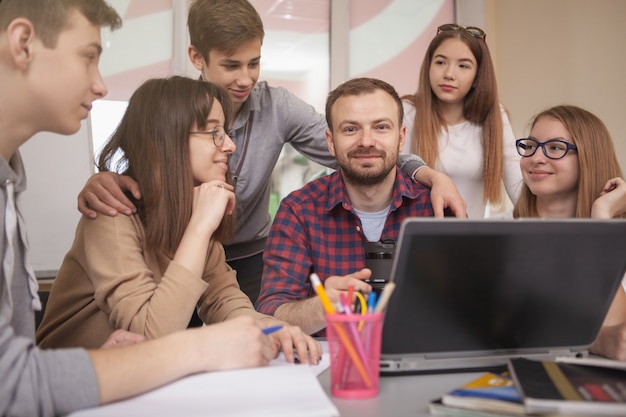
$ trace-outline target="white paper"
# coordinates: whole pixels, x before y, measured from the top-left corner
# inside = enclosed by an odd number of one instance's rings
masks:
[[[327,346],[323,345],[324,354],[319,365],[313,366],[287,363],[282,355],[272,361],[269,367],[206,373],[190,376],[142,395],[123,401],[73,413],[70,417],[122,417],[197,416],[260,417],[338,417],[339,413],[320,385],[317,376],[329,367],[329,356],[327,352]]]
[[[327,341],[319,341],[322,346],[323,354],[321,359],[317,365],[310,365],[308,366],[313,373],[319,376],[323,372],[330,367],[330,357],[328,352],[328,348]],[[270,366],[307,366],[300,364],[293,364],[286,361],[283,353],[281,352],[278,357],[274,360],[270,362]]]

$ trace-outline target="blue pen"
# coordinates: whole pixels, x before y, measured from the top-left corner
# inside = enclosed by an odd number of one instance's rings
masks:
[[[376,306],[377,294],[373,291],[369,294],[367,302],[368,306],[368,310],[367,308],[368,313],[374,313],[375,307]]]
[[[269,327],[262,330],[262,332],[266,335],[268,335],[283,328],[283,325],[278,325],[270,327]]]

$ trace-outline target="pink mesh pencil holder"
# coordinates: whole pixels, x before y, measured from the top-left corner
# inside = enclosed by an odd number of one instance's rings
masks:
[[[331,394],[336,397],[357,399],[377,396],[379,391],[379,367],[382,331],[382,313],[375,313],[362,315],[326,314],[327,336],[330,356]]]

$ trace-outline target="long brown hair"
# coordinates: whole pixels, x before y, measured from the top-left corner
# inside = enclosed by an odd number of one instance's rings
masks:
[[[610,134],[604,123],[597,116],[586,110],[572,105],[562,105],[550,108],[539,113],[532,118],[531,129],[542,118],[546,117],[555,119],[561,122],[570,135],[577,148],[579,171],[579,177],[577,195],[576,218],[591,218],[591,208],[593,203],[598,197],[609,179],[623,176],[616,156],[612,139]],[[513,217],[538,217],[536,202],[536,196],[531,192],[529,186],[523,183],[520,198],[514,206]],[[626,212],[615,217],[626,218]]]
[[[494,67],[489,50],[484,39],[480,39],[462,30],[441,31],[430,43],[421,67],[418,88],[415,94],[401,97],[415,106],[416,112],[411,142],[411,149],[413,153],[420,155],[429,166],[435,166],[439,156],[438,138],[442,128],[447,127],[438,99],[432,90],[430,82],[430,69],[435,51],[446,39],[458,38],[467,45],[477,61],[477,71],[473,86],[464,99],[464,117],[472,123],[482,126],[484,201],[497,202],[501,200],[501,183],[503,176],[503,128]]]
[[[116,171],[132,177],[138,182],[143,198],[136,202],[140,218],[145,229],[147,247],[156,252],[161,251],[169,256],[173,256],[181,240],[192,214],[193,192],[194,187],[189,154],[189,132],[196,128],[201,131],[206,128],[207,119],[215,101],[221,103],[224,111],[226,129],[230,124],[232,105],[227,93],[220,87],[209,82],[176,76],[169,78],[147,80],[131,96],[127,109],[118,127],[100,154],[97,166],[100,171]],[[212,238],[221,242],[231,237],[234,229],[234,216],[226,216]],[[231,175],[227,175],[227,182],[232,183]],[[118,155],[122,158],[115,162]]]

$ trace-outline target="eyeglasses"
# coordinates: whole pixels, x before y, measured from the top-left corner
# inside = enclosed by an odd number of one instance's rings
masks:
[[[462,30],[468,33],[474,37],[484,40],[486,39],[486,33],[480,28],[472,26],[467,26],[467,27],[455,24],[445,24],[438,27],[437,34],[441,32]]]
[[[533,156],[539,147],[541,147],[545,156],[550,159],[556,160],[564,158],[570,150],[577,150],[576,145],[570,143],[559,139],[553,139],[543,142],[539,142],[531,138],[516,139],[516,148],[518,153],[523,157],[528,157]]]
[[[226,132],[224,127],[218,125],[213,129],[209,131],[192,131],[188,134],[194,134],[211,135],[213,140],[214,145],[218,148],[222,147],[225,141]]]

